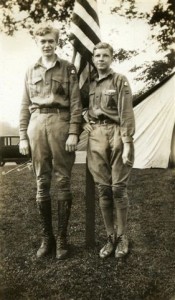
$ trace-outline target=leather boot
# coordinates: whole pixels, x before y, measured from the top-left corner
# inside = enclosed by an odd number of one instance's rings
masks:
[[[71,200],[61,200],[63,201],[58,201],[58,232],[57,243],[56,258],[60,260],[63,259],[65,259],[68,255],[67,235],[67,231],[68,223],[70,215],[71,209]]]
[[[41,245],[37,252],[37,258],[41,258],[47,256],[55,256],[56,250],[56,244],[52,229],[52,221],[51,206],[51,202],[49,201],[45,201],[41,202],[37,202],[37,204],[39,212],[41,218],[42,232],[43,233]]]

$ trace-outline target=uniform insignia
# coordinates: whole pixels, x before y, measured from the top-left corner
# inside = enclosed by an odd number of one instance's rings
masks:
[[[111,97],[108,102],[107,105],[107,107],[113,109],[111,108],[116,108],[116,103],[113,97]]]
[[[69,73],[74,74],[76,73],[75,70],[76,69],[71,69],[71,72]]]
[[[128,83],[126,82],[125,81],[124,86],[128,86]]]
[[[69,74],[73,75],[76,74],[76,69],[74,65],[72,65],[68,67],[69,73]]]
[[[72,81],[77,81],[77,74],[75,66],[69,66],[68,68],[68,72],[70,77]]]
[[[106,90],[106,93],[109,95],[114,95],[116,92],[116,90],[112,89],[108,90]]]
[[[60,84],[56,91],[56,93],[63,96],[64,94],[65,96],[65,92],[63,86]]]

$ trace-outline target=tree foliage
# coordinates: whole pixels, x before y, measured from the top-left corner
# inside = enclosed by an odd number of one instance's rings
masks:
[[[16,31],[22,28],[28,30],[32,34],[34,29],[37,24],[45,22],[51,22],[58,21],[62,24],[61,29],[64,34],[65,32],[65,27],[69,22],[75,0],[16,0],[0,0],[0,7],[1,27],[1,31],[7,34],[12,36]]]
[[[121,0],[121,4],[120,7],[114,7],[111,11],[112,13],[116,13],[121,16],[125,16],[129,20],[136,18],[137,19],[144,19],[150,26],[152,42],[157,41],[159,46],[158,45],[159,52],[164,52],[165,54],[163,60],[156,60],[149,64],[145,64],[144,69],[139,75],[138,80],[143,80],[147,83],[147,87],[151,87],[151,86],[165,77],[165,76],[170,74],[175,66],[175,53],[174,49],[175,29],[174,15],[175,9],[175,4],[174,0],[159,0],[154,6],[150,14],[139,11],[137,7],[137,0]],[[134,72],[142,68],[142,67],[136,66],[129,71]]]
[[[175,52],[173,48],[173,44],[175,35],[175,27],[174,16],[175,4],[174,0],[157,0],[150,14],[138,10],[137,4],[138,0],[120,0],[120,7],[114,7],[110,12],[124,17],[129,20],[134,19],[143,19],[149,24],[152,36],[151,35],[152,41],[157,41],[159,45],[159,51],[164,52],[165,55],[163,60],[154,61],[150,64],[145,64],[144,69],[139,66],[134,67],[130,71],[134,72],[140,69],[140,73],[137,79],[147,82],[147,88],[159,81],[167,75],[172,72],[172,70],[175,65]],[[75,0],[0,0],[0,17],[1,27],[0,31],[12,36],[16,31],[22,28],[27,29],[32,34],[37,24],[45,22],[52,22],[57,21],[60,25],[61,34],[62,38],[59,43],[61,47],[67,42],[68,38],[66,29],[70,22],[72,12]],[[118,49],[113,58],[122,61],[129,59],[138,53],[135,51],[127,51],[123,49]]]
[[[134,56],[137,55],[137,51],[133,50],[129,51],[127,51],[123,49],[119,49],[118,51],[114,53],[114,57],[113,55],[114,60],[117,60],[121,62],[127,59],[129,59]]]

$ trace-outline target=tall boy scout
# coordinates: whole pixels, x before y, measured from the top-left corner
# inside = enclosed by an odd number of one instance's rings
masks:
[[[67,244],[67,227],[71,209],[72,197],[70,186],[71,171],[75,158],[75,152],[78,139],[82,108],[80,100],[78,82],[75,67],[68,62],[59,58],[55,52],[58,42],[59,34],[58,30],[51,27],[43,27],[36,31],[35,37],[37,45],[41,52],[41,58],[26,72],[24,92],[21,106],[20,117],[20,152],[25,155],[29,152],[29,144],[31,149],[33,168],[36,176],[37,188],[36,200],[41,219],[43,232],[43,236],[41,245],[37,253],[38,258],[52,254],[56,255],[57,259],[62,259],[66,257],[68,253]],[[55,176],[57,185],[58,209],[58,221],[57,240],[55,240],[52,228],[52,220],[50,191],[52,170]]]

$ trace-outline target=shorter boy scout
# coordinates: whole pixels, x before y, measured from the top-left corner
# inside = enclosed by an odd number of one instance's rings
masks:
[[[88,155],[88,167],[93,176],[94,180],[97,185],[99,194],[99,202],[107,235],[107,242],[100,251],[100,257],[105,258],[114,253],[116,258],[125,256],[128,252],[128,239],[126,234],[126,230],[128,209],[128,199],[127,186],[134,160],[134,154],[133,137],[135,129],[134,113],[133,112],[131,90],[128,81],[125,76],[115,73],[110,67],[113,56],[113,49],[108,43],[100,43],[95,46],[93,54],[93,61],[97,71],[97,75],[92,81],[90,85],[89,102],[88,112],[84,117],[87,123],[84,126],[85,131],[89,134],[87,151]],[[117,233],[116,230],[116,222],[117,224]]]

